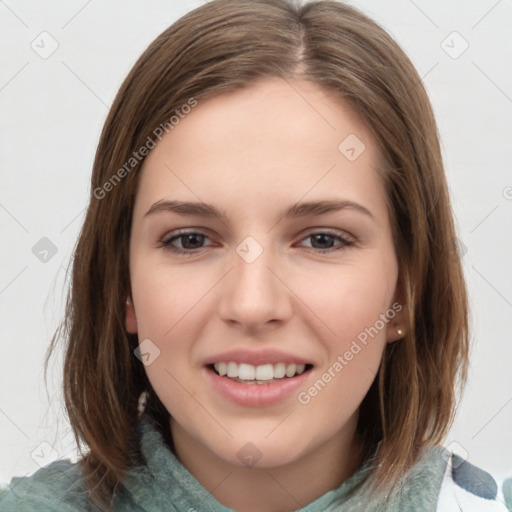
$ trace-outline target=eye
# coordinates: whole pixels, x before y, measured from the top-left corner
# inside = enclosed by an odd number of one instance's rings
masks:
[[[311,239],[312,243],[312,248],[319,252],[324,253],[343,249],[355,245],[355,240],[345,235],[335,234],[323,231],[319,231],[308,234],[303,240]],[[333,245],[334,241],[338,241],[338,245]]]
[[[164,248],[177,254],[186,255],[194,254],[203,248],[202,245],[206,239],[210,239],[206,235],[200,232],[189,231],[187,232],[181,232],[178,234],[161,241],[160,244]],[[173,244],[177,242],[181,243],[181,247],[177,247]]]

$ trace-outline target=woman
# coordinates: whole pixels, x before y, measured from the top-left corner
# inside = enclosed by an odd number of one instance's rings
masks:
[[[89,447],[79,464],[59,460],[26,479],[15,479],[0,499],[1,510],[236,510],[240,511],[419,510],[506,510],[497,498],[494,478],[440,446],[453,418],[457,383],[465,383],[468,359],[467,299],[460,263],[456,256],[455,235],[434,116],[420,79],[406,55],[382,29],[358,11],[339,2],[321,1],[297,6],[284,0],[215,0],[185,15],[157,38],[141,56],[121,87],[103,129],[93,170],[89,208],[74,256],[73,277],[62,336],[68,341],[63,379],[67,411],[78,441]]]

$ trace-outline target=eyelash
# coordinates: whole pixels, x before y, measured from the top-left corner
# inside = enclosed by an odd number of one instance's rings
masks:
[[[196,231],[185,231],[166,239],[162,239],[159,243],[159,246],[178,255],[191,256],[200,252],[204,247],[193,249],[181,249],[171,245],[172,242],[189,235],[198,235],[208,238],[206,234]],[[313,236],[324,235],[338,240],[341,244],[336,247],[326,249],[310,248],[313,250],[323,254],[341,250],[355,245],[355,241],[344,236],[338,235],[324,231],[316,231],[309,234],[302,239],[303,240],[307,239]]]

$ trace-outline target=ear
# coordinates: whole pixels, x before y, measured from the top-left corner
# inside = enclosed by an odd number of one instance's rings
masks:
[[[392,304],[386,314],[389,320],[386,329],[386,339],[388,343],[392,343],[405,337],[408,329],[408,309],[406,305],[405,295],[403,283],[399,279],[395,292]]]
[[[126,306],[125,323],[126,329],[129,333],[134,334],[138,332],[137,321],[135,311],[132,301],[129,296],[126,301]]]

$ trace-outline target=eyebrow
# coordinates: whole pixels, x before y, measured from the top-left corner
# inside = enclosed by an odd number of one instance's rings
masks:
[[[374,215],[365,207],[355,202],[347,200],[321,200],[298,203],[281,212],[280,218],[286,219],[313,216],[318,216],[347,209],[354,210],[364,214],[374,220]],[[214,206],[203,202],[197,202],[170,200],[161,200],[154,203],[145,214],[145,217],[160,212],[170,212],[185,215],[191,215],[200,216],[208,218],[217,218],[228,224],[228,218],[225,212],[221,211]]]

